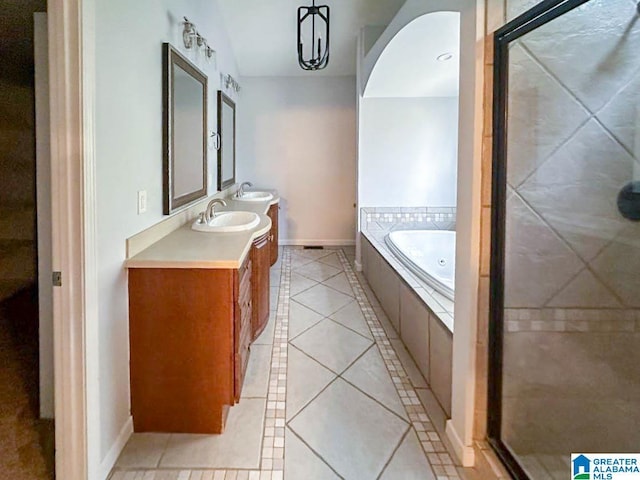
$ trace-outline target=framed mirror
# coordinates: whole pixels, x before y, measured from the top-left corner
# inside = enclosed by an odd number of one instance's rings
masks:
[[[206,196],[207,192],[207,89],[208,85],[207,76],[168,43],[163,43],[163,164],[164,214],[168,215],[180,208]]]
[[[218,190],[222,190],[232,185],[236,182],[235,178],[236,164],[236,135],[235,104],[231,98],[230,98],[221,91],[218,91],[218,125],[221,145],[218,151]]]

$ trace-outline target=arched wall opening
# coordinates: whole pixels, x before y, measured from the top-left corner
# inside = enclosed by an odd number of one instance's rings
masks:
[[[373,68],[360,102],[359,127],[360,136],[359,165],[361,175],[359,195],[360,207],[375,208],[439,207],[455,209],[457,184],[459,59],[460,39],[460,12],[433,12],[414,19],[395,35],[383,50]]]
[[[358,89],[358,225],[356,266],[363,269],[372,289],[376,283],[387,303],[397,288],[399,301],[391,301],[391,310],[398,312],[395,319],[388,315],[406,346],[414,342],[412,354],[418,365],[422,362],[432,390],[439,389],[438,399],[447,415],[446,434],[462,464],[469,467],[474,464],[473,433],[477,315],[477,290],[479,277],[480,227],[481,202],[480,197],[482,117],[482,52],[475,34],[482,35],[482,12],[477,11],[476,3],[465,0],[408,0],[383,32],[363,29],[359,41]],[[389,249],[385,238],[390,230],[403,229],[406,222],[408,229],[420,228],[427,221],[436,229],[457,230],[455,251],[450,255],[455,261],[455,302],[440,294],[436,305],[431,305],[423,290],[414,288],[412,293],[429,307],[429,327],[404,325],[407,339],[403,338],[402,296],[407,287],[413,287],[411,277],[400,274],[396,283],[383,278],[394,261],[374,260],[371,251]],[[446,359],[434,357],[429,346],[448,339]],[[406,265],[399,264],[396,273],[407,270]],[[438,322],[432,322],[431,313],[438,313]],[[383,272],[369,277],[366,270]],[[434,360],[442,365],[434,370]],[[371,33],[380,37],[372,42]]]

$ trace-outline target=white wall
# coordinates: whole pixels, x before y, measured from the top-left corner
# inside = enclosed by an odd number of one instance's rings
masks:
[[[356,77],[303,78],[299,77],[244,77],[241,82],[242,89],[237,111],[237,129],[238,181],[250,181],[257,185],[278,189],[281,196],[280,236],[282,243],[309,244],[338,244],[353,243],[355,235],[356,159]]]
[[[163,219],[162,200],[162,42],[168,41],[184,53],[209,76],[209,130],[216,126],[216,91],[219,86],[219,74],[213,61],[205,59],[203,54],[184,50],[182,40],[182,17],[187,16],[216,50],[219,70],[237,76],[235,63],[216,3],[212,0],[96,0],[95,24],[96,32],[96,125],[95,138],[97,169],[99,301],[99,375],[100,445],[103,474],[116,459],[127,433],[130,416],[128,312],[127,277],[124,267],[125,253],[125,239]],[[148,209],[146,214],[137,215],[137,193],[140,189],[148,192]],[[215,150],[209,152],[209,186],[216,186]]]
[[[426,98],[363,98],[360,105],[360,149],[359,153],[360,183],[359,202],[361,207],[406,206],[455,206],[457,182],[458,118],[458,97]]]

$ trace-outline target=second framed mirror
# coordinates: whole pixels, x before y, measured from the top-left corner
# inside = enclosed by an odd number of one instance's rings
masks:
[[[218,91],[218,126],[221,144],[218,150],[218,190],[220,191],[233,185],[236,181],[235,177],[236,165],[236,147],[235,143],[236,133],[235,105],[234,101],[222,92]]]

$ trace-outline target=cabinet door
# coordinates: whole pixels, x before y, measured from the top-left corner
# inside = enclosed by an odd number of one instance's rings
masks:
[[[226,269],[152,269],[129,269],[129,324],[131,405],[135,432],[218,433],[223,432],[228,407],[234,403],[234,358],[235,354],[234,329],[235,271]]]
[[[275,204],[270,206],[268,213],[268,215],[271,219],[272,225],[269,236],[270,264],[272,266],[277,262],[278,258],[278,246],[279,242],[278,237],[279,234],[278,229],[278,216],[279,204]]]
[[[269,241],[270,235],[266,234],[254,241],[251,252],[252,263],[253,267],[252,276],[252,297],[253,301],[252,316],[252,342],[262,332],[266,325],[269,317],[270,289],[270,277],[269,272],[271,256],[271,245]]]

